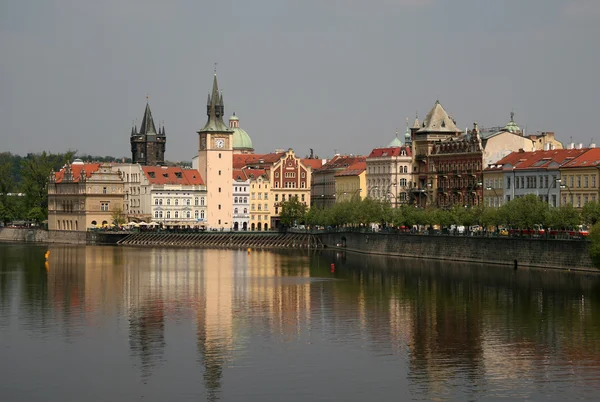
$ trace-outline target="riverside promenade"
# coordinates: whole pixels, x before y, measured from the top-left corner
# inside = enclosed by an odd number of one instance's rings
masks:
[[[205,232],[199,233],[145,232],[134,233],[128,232],[98,231],[78,232],[1,228],[0,233],[0,241],[26,243],[101,244],[141,247],[193,247],[315,249],[330,248],[359,253],[423,259],[495,264],[512,267],[527,267],[547,269],[578,270],[600,273],[591,260],[588,241],[557,239],[435,235],[400,233],[343,231],[306,232],[300,231],[283,233],[275,232]]]

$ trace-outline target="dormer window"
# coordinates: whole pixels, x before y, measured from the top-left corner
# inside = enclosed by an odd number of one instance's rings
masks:
[[[175,172],[176,177],[179,179],[183,178],[182,177],[182,173],[180,172]]]
[[[155,172],[148,172],[150,178],[155,178]]]

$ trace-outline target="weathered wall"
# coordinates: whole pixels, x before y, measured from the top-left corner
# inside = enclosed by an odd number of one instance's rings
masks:
[[[0,229],[0,242],[48,242],[48,231],[39,229],[21,228],[8,228],[4,227]]]
[[[594,268],[593,264],[589,255],[587,242],[583,241],[553,240],[510,238],[465,237],[455,236],[429,236],[421,235],[342,232],[320,235],[324,245],[334,247],[338,244],[345,244],[345,249],[358,252],[377,254],[384,254],[416,258],[437,259],[511,265],[517,260],[519,266],[524,266],[544,268],[576,268],[585,269]]]

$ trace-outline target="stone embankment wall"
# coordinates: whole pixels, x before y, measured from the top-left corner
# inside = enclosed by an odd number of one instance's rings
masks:
[[[335,247],[340,244],[346,250],[365,253],[392,255],[405,257],[487,263],[513,266],[516,259],[518,266],[545,268],[576,269],[595,269],[588,252],[588,243],[584,241],[568,240],[554,240],[511,238],[501,238],[446,236],[374,233],[340,232],[320,235],[323,243],[328,247]]]
[[[41,229],[29,228],[0,228],[0,242],[40,243],[53,243],[76,244],[86,244],[86,232],[62,231],[49,231]]]

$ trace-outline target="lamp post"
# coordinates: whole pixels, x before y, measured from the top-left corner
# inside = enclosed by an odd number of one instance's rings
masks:
[[[490,186],[487,186],[486,189],[488,191],[493,191],[495,197],[498,198],[497,192],[494,190],[496,189]],[[494,207],[496,207],[495,203],[494,202]],[[488,204],[492,204],[491,202]]]
[[[550,205],[549,193],[552,188],[556,188],[556,184],[558,183],[559,184],[561,183],[561,179],[560,178],[556,178],[551,186],[550,184],[546,195],[546,199],[549,205]],[[556,205],[551,205],[554,207],[556,207]]]
[[[378,186],[373,186],[368,190],[367,195],[367,197],[371,197],[371,195],[372,191],[378,189]]]
[[[574,198],[570,188],[568,185],[564,184],[560,184],[560,189],[562,189],[567,188],[569,192],[571,200],[571,205],[573,205],[573,198]]]
[[[475,196],[473,193],[473,202],[471,203],[471,196],[475,188],[478,187],[482,186],[483,183],[481,182],[475,182],[469,187],[469,191],[467,197],[468,204],[469,206],[473,206],[472,204],[475,204]]]
[[[388,201],[390,201],[390,195],[394,195],[390,192],[390,190],[392,186],[396,187],[396,182],[393,182],[389,184],[386,191],[385,198]],[[394,196],[394,204],[396,204],[396,196]]]

